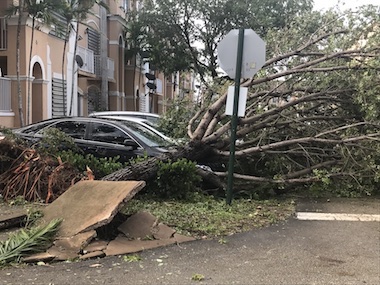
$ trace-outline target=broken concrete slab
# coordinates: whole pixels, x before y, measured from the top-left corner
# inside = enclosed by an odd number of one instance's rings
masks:
[[[168,239],[173,237],[176,232],[177,231],[164,224],[160,223],[153,229],[153,237],[156,239]]]
[[[56,240],[54,241],[54,245],[47,250],[46,252],[33,254],[27,257],[23,258],[24,263],[25,262],[52,261],[50,260],[60,261],[72,259],[76,259],[85,245],[89,244],[82,245],[84,240],[92,240],[96,235],[96,231],[94,230],[88,232],[79,234],[71,238],[67,238]]]
[[[102,250],[108,255],[115,255],[132,253],[167,245],[195,240],[194,238],[176,234],[175,230],[162,223],[158,223],[158,219],[150,213],[142,211],[133,215],[118,227],[118,229],[124,236],[120,235],[110,242],[105,250]]]
[[[54,259],[55,257],[56,256],[47,252],[43,252],[41,253],[37,253],[23,258],[22,260],[23,262],[32,263],[42,261],[50,261]]]
[[[87,246],[83,249],[84,254],[97,251],[101,251],[105,249],[107,247],[108,243],[107,241],[101,240],[97,240],[92,242]]]
[[[108,245],[104,252],[107,256],[133,253],[141,251],[148,249],[156,248],[161,246],[168,245],[172,243],[167,240],[129,240],[127,237],[119,236],[108,244]]]
[[[144,229],[143,233],[141,237],[137,235],[137,239],[131,239],[129,234],[120,233],[116,238],[110,241],[102,240],[93,240],[88,245],[83,248],[82,245],[84,240],[90,239],[95,237],[96,231],[94,230],[76,235],[71,238],[60,238],[54,242],[54,246],[49,249],[46,255],[34,255],[27,258],[25,262],[47,261],[49,260],[60,261],[74,259],[83,259],[96,258],[105,256],[127,254],[134,253],[149,249],[165,246],[172,244],[176,244],[195,240],[195,238],[176,234],[175,230],[162,223],[157,223],[158,219],[149,213],[145,212],[139,212],[132,216],[127,220],[132,221],[133,228],[131,225],[122,227],[124,230],[129,227],[135,234],[139,232],[138,226]]]
[[[3,202],[0,205],[0,243],[8,239],[10,234],[17,232],[19,228],[24,226],[26,221],[27,221],[27,217],[28,213],[33,213],[42,210],[45,206],[41,204],[28,204],[24,205],[14,204]]]
[[[78,258],[78,253],[72,250],[64,248],[65,247],[58,247],[53,245],[53,246],[48,249],[47,252],[52,255],[54,255],[54,261],[60,261],[73,260],[77,258]]]
[[[175,233],[171,239],[173,239],[177,242],[175,243],[180,243],[192,241],[195,241],[196,239],[192,237],[182,235]]]
[[[19,229],[21,227],[25,224],[27,216],[27,210],[22,206],[10,206],[4,203],[0,203],[0,243],[8,240],[10,235],[16,233]]]
[[[44,215],[42,223],[47,223],[54,219],[63,219],[59,231],[52,247],[42,254],[34,254],[22,260],[26,262],[49,261],[59,261],[90,258],[133,253],[162,246],[196,240],[194,238],[180,235],[173,229],[159,222],[158,218],[147,212],[139,212],[129,217],[119,212],[126,202],[145,186],[145,182],[141,181],[82,181],[74,185],[43,210]]]
[[[150,237],[154,237],[156,239],[166,239],[172,237],[176,231],[168,226],[161,223],[158,223],[158,219],[150,213],[142,211],[135,214],[130,217],[123,223],[117,229],[127,237],[133,239],[146,239]]]
[[[59,238],[54,241],[54,245],[58,247],[61,247],[74,252],[78,253],[83,249],[95,238],[97,234],[95,230],[91,230],[83,233],[78,234],[74,236],[66,238]]]
[[[196,240],[193,238],[180,235],[174,235],[174,237],[169,239],[157,240],[131,240],[126,237],[119,236],[108,244],[107,248],[104,251],[107,256],[115,255],[128,254],[138,252],[145,250],[178,243]]]
[[[23,222],[24,222],[27,216],[27,211],[25,210],[23,210],[16,213],[6,213],[4,214],[0,213],[0,229],[4,229],[16,226],[18,226]]]
[[[157,222],[157,218],[151,214],[144,211],[142,211],[135,214],[130,217],[123,223],[118,227],[118,230],[123,233],[126,237],[134,239],[144,239],[148,237],[152,236],[152,230]]]
[[[53,202],[43,210],[44,214],[43,220],[46,224],[54,219],[63,219],[59,230],[56,236],[65,237],[70,237],[80,233],[98,228],[110,222],[126,201],[130,200],[133,196],[145,186],[145,181],[80,181],[72,186]]]

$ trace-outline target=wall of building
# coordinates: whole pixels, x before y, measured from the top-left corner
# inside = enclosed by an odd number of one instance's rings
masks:
[[[83,47],[88,53],[88,32],[90,28],[102,35],[107,35],[104,39],[106,43],[105,54],[108,59],[102,61],[103,73],[90,72],[86,71],[75,63],[75,34],[72,33],[67,44],[64,57],[64,40],[53,35],[49,35],[50,27],[37,22],[37,27],[34,32],[32,55],[31,60],[32,64],[29,68],[29,55],[32,37],[31,18],[25,19],[21,28],[20,43],[20,74],[22,101],[25,124],[39,121],[54,116],[57,97],[56,88],[65,90],[65,94],[61,96],[63,101],[66,105],[65,115],[86,115],[92,111],[94,99],[89,97],[89,93],[102,97],[108,97],[108,110],[129,110],[160,113],[164,113],[173,98],[179,95],[179,77],[168,78],[158,71],[153,71],[156,77],[161,83],[161,89],[154,91],[147,89],[145,73],[150,72],[148,63],[134,65],[134,60],[127,61],[125,53],[128,46],[125,35],[125,28],[127,24],[125,17],[125,12],[136,7],[138,1],[128,1],[128,7],[123,7],[124,0],[107,0],[110,9],[107,15],[106,32],[100,32],[102,26],[100,9],[96,4],[84,24],[80,24],[78,28],[78,48]],[[19,110],[17,78],[16,73],[16,53],[17,15],[8,20],[7,34],[8,48],[0,51],[0,67],[3,71],[3,75],[11,80],[11,110],[0,110],[0,125],[6,125],[10,127],[17,127],[22,125],[18,114]],[[114,64],[113,78],[104,78],[104,62],[110,62]],[[0,15],[4,14],[5,7],[12,3],[12,0],[1,0],[0,5]],[[63,56],[66,61],[62,67]],[[62,80],[66,81],[66,85],[62,85]],[[184,84],[181,88],[188,88]]]

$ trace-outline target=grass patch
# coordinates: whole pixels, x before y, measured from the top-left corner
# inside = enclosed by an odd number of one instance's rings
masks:
[[[134,214],[139,211],[148,211],[159,219],[159,221],[175,229],[180,233],[194,236],[198,238],[205,237],[212,238],[229,235],[240,232],[247,231],[253,228],[266,226],[286,219],[294,213],[295,209],[294,201],[290,199],[278,200],[280,199],[262,200],[240,199],[235,199],[231,206],[227,205],[225,199],[220,199],[200,194],[196,194],[191,200],[182,201],[174,200],[159,200],[148,195],[137,196],[128,202],[122,212],[128,215]]]

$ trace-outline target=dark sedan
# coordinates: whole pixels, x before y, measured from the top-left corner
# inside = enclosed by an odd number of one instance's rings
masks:
[[[167,152],[174,145],[171,141],[147,128],[137,122],[121,121],[116,121],[107,119],[80,117],[65,117],[50,119],[14,130],[14,134],[32,143],[38,143],[44,135],[45,130],[49,128],[56,128],[73,138],[77,146],[83,150],[86,154],[92,154],[98,157],[111,157],[120,156],[120,161],[125,162],[132,158],[145,155],[154,156]]]

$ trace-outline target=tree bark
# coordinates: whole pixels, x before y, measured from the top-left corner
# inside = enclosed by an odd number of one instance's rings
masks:
[[[20,123],[21,127],[25,126],[24,125],[23,103],[23,101],[21,89],[20,68],[20,43],[21,27],[23,14],[24,0],[20,0],[19,3],[19,10],[17,30],[16,43],[16,68],[18,99],[18,107]]]
[[[181,148],[174,152],[167,153],[157,157],[151,157],[144,161],[138,163],[134,163],[125,168],[110,174],[101,179],[105,181],[114,181],[137,180],[151,181],[155,178],[158,170],[158,162],[161,161],[166,162],[171,161],[173,162],[181,158],[185,158],[195,162],[199,165],[204,165],[206,166],[217,163],[221,164],[219,159],[215,150],[201,143],[192,143],[191,146]],[[197,172],[201,177],[216,188],[224,189],[225,186],[213,171],[206,168],[198,167]]]

